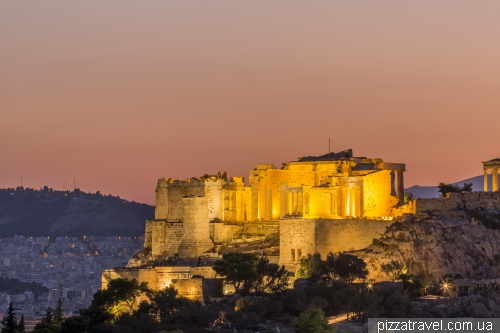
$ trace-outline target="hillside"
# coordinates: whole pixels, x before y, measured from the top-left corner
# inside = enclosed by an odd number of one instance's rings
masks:
[[[109,236],[113,235],[134,236],[144,235],[145,220],[154,218],[154,207],[150,205],[127,201],[115,196],[106,196],[99,193],[85,193],[77,189],[73,191],[55,191],[46,187],[39,190],[20,187],[16,189],[0,189],[0,219],[1,237],[8,237],[16,235],[31,236],[72,236],[95,235]]]
[[[381,264],[394,260],[404,262],[412,274],[421,271],[431,272],[436,277],[443,276],[447,274],[459,274],[467,278],[496,278],[500,276],[500,220],[500,207],[491,209],[476,209],[472,210],[460,209],[449,211],[431,211],[424,214],[406,215],[397,219],[378,241],[364,250],[358,251],[361,257],[366,261],[373,276],[380,275],[383,279],[385,275],[378,270]]]

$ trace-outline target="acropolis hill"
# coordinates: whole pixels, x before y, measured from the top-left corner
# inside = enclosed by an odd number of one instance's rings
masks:
[[[294,271],[301,257],[317,252],[324,256],[329,252],[356,251],[372,246],[373,239],[383,237],[397,218],[404,216],[416,216],[424,220],[427,213],[434,210],[451,211],[458,209],[485,209],[492,206],[500,206],[500,196],[496,193],[473,192],[469,194],[452,195],[447,198],[433,199],[419,199],[404,203],[404,164],[386,162],[377,158],[354,157],[351,149],[336,153],[304,157],[283,164],[279,169],[271,164],[257,164],[250,172],[248,187],[243,177],[227,178],[226,173],[187,179],[183,181],[170,178],[159,178],[156,190],[155,219],[146,221],[144,251],[137,258],[130,260],[128,268],[111,270],[103,274],[103,288],[109,279],[118,277],[135,278],[141,281],[148,281],[152,287],[162,288],[172,283],[188,296],[201,293],[202,281],[195,282],[189,278],[195,275],[210,278],[216,277],[209,266],[222,253],[230,251],[253,252],[266,255],[269,259]],[[145,267],[156,259],[156,263],[170,261],[169,265],[155,264]],[[494,176],[493,191],[498,190],[498,181]],[[490,161],[485,163],[485,170],[492,169]],[[368,267],[376,269],[373,257]],[[176,258],[176,266],[171,266],[172,258]],[[411,259],[402,257],[403,262]]]

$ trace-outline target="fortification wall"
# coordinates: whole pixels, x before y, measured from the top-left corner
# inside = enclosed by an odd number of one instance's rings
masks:
[[[286,220],[281,220],[280,227],[280,265],[284,265],[287,267],[293,267],[297,264],[301,257],[305,256],[309,253],[314,253],[316,248],[315,245],[315,230],[316,224],[314,219],[288,219]]]
[[[415,199],[416,213],[435,210],[452,210],[460,208],[471,209],[492,209],[500,207],[500,192],[469,192],[465,193],[450,193],[446,198],[420,199]]]
[[[233,240],[244,236],[248,238],[254,237],[267,237],[271,235],[278,235],[280,231],[280,224],[276,221],[267,221],[263,222],[258,222],[240,223],[236,222],[220,223],[210,223],[210,234],[215,244],[216,243],[221,243]]]
[[[184,232],[183,222],[150,221],[146,221],[146,228],[151,230],[151,252],[153,256],[164,255],[169,256],[178,253],[178,249],[182,241]],[[145,241],[145,248],[147,243]]]
[[[208,269],[212,270],[211,267],[193,268],[181,266],[175,266],[171,267],[141,268],[119,268],[103,270],[102,277],[102,289],[106,289],[110,280],[120,278],[131,280],[135,279],[140,283],[147,282],[150,289],[160,290],[172,285],[176,288],[181,296],[194,300],[198,300],[203,301],[204,289],[207,293],[214,294],[220,294],[222,291],[222,282],[218,279],[214,279],[215,275],[208,272]],[[200,277],[191,277],[194,275],[205,275],[196,273],[204,272],[211,277],[207,279]]]
[[[374,238],[379,238],[392,223],[392,221],[382,220],[354,219],[347,219],[327,220],[319,219],[315,221],[315,250],[325,257],[330,251],[334,253],[339,252],[363,249],[372,244]]]
[[[196,179],[194,178],[183,181],[168,179],[159,179],[155,194],[155,219],[160,220],[164,219],[175,220],[182,220],[184,211],[182,198],[186,197],[193,196],[207,197],[208,215],[209,220],[221,219],[221,204],[222,188],[226,181],[223,179]]]
[[[184,204],[183,209],[183,237],[178,252],[180,258],[196,258],[214,246],[210,238],[210,234],[208,216],[208,197],[186,197],[182,199]]]
[[[299,219],[295,220],[282,220],[280,227],[280,265],[284,265],[291,269],[294,269],[301,257],[318,252],[324,257],[330,252],[339,252],[362,249],[372,244],[374,238],[380,237],[392,223],[392,221],[384,220],[354,219],[318,219],[306,220]]]

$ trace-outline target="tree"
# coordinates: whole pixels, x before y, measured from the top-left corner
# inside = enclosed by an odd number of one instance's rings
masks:
[[[446,197],[447,193],[457,193],[468,192],[472,191],[472,183],[466,183],[461,187],[451,184],[440,183],[438,186],[439,192],[440,192],[442,197]]]
[[[349,254],[345,253],[340,253],[336,256],[330,252],[327,256],[327,266],[332,263],[333,267],[332,268],[334,272],[332,275],[337,276],[339,280],[340,280],[346,283],[353,283],[357,279],[364,279],[368,276],[368,271],[366,267],[366,263],[360,258],[354,255]],[[332,258],[329,262],[328,258]]]
[[[184,298],[182,298],[178,295],[178,291],[173,286],[169,286],[162,290],[156,291],[149,291],[147,295],[150,301],[149,308],[149,313],[156,317],[157,320],[164,317],[170,316],[178,312],[183,304]]]
[[[24,314],[23,315],[22,313],[21,318],[18,325],[17,330],[20,333],[25,333],[26,331],[25,327],[25,323]]]
[[[61,329],[60,333],[84,333],[88,330],[89,326],[89,321],[87,318],[80,316],[74,316],[68,318],[62,322]]]
[[[53,316],[54,312],[52,308],[50,307],[48,307],[46,311],[46,315],[43,317],[42,322],[48,323],[49,324],[53,324]]]
[[[10,302],[7,313],[7,316],[2,320],[1,324],[3,327],[1,331],[1,333],[15,333],[18,327],[17,322],[16,316],[12,302]]]
[[[414,200],[414,196],[412,192],[406,191],[404,193],[404,203],[408,203],[413,200]]]
[[[214,263],[213,270],[219,275],[224,277],[226,281],[232,284],[237,292],[242,285],[243,288],[243,293],[248,293],[253,283],[259,278],[256,270],[256,266],[259,259],[257,255],[249,253],[228,253],[223,255],[222,259],[218,260]]]
[[[386,264],[382,264],[381,266],[381,270],[390,278],[390,280],[394,282],[396,280],[400,278],[400,277],[403,273],[405,267],[404,263],[397,261],[392,261]]]
[[[141,294],[149,290],[147,282],[139,283],[136,279],[130,280],[119,278],[110,281],[106,289],[97,291],[97,292],[94,296],[91,307],[101,308],[114,315],[126,312],[131,313],[135,306],[136,300]]]
[[[324,267],[324,263],[321,258],[321,255],[317,252],[313,254],[307,254],[307,256],[300,259],[298,268],[295,273],[295,277],[300,278],[307,278],[313,281],[317,282],[321,279],[325,272]]]
[[[63,321],[62,302],[61,298],[58,299],[58,304],[56,308],[53,312],[53,323],[58,326],[62,326],[61,325]]]
[[[287,288],[288,284],[288,272],[284,266],[279,267],[279,265],[273,263],[269,263],[269,259],[265,258],[261,258],[257,263],[256,267],[257,277],[255,284],[255,292],[259,295],[265,291],[269,290],[275,293],[277,292],[281,292]]]
[[[329,325],[327,320],[324,316],[324,312],[319,309],[312,309],[302,313],[293,321],[291,326],[296,333],[335,333],[337,328],[335,325]]]
[[[60,333],[60,328],[57,326],[50,323],[48,323],[44,321],[36,324],[36,325],[32,333]]]

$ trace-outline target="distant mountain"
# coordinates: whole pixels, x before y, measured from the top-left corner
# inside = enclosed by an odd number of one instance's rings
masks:
[[[95,235],[110,236],[114,235],[131,236],[139,236],[144,234],[145,219],[154,219],[154,206],[124,200],[119,197],[97,193],[86,193],[79,190],[71,191],[55,191],[47,187],[39,190],[19,187],[15,189],[0,189],[0,237],[9,237],[14,235],[33,236],[72,236]]]
[[[441,196],[439,192],[438,192],[437,183],[436,186],[419,186],[417,185],[407,188],[406,191],[411,192],[415,198],[436,198]],[[484,182],[484,175],[478,176],[453,183],[454,185],[463,186],[464,183],[473,183],[472,190],[475,191],[483,191]],[[488,181],[491,188],[491,173],[488,177]]]

